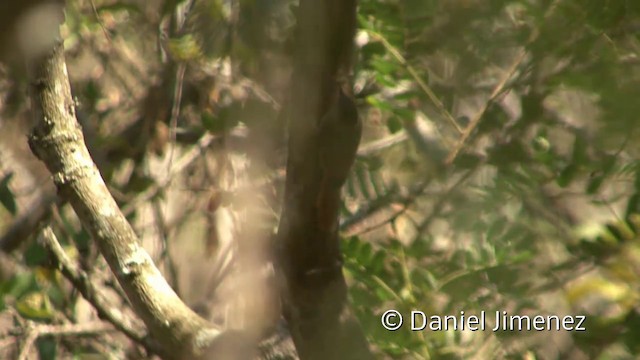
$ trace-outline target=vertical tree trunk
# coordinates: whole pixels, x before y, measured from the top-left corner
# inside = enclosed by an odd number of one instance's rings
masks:
[[[337,227],[324,227],[319,220],[320,212],[317,201],[323,194],[323,178],[328,174],[321,161],[321,149],[332,144],[321,144],[319,124],[324,115],[328,113],[341,91],[351,96],[350,81],[353,41],[356,25],[356,0],[301,0],[298,12],[298,24],[291,91],[289,102],[289,148],[284,206],[278,233],[280,248],[280,263],[287,285],[283,295],[286,315],[296,347],[301,359],[368,359],[372,357],[363,333],[347,302],[347,287],[342,272],[341,255]],[[332,196],[339,196],[339,186],[335,192]],[[358,138],[352,140],[359,141],[359,133],[352,134]]]

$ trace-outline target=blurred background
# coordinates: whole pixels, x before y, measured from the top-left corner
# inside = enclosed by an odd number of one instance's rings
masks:
[[[358,158],[344,191],[341,230],[351,302],[380,359],[636,359],[640,353],[640,171],[638,133],[640,101],[640,1],[623,0],[359,0],[354,88],[365,129]],[[297,2],[288,0],[76,0],[65,4],[66,21],[62,29],[68,69],[78,116],[93,157],[111,191],[166,278],[189,306],[223,327],[252,328],[267,338],[279,324],[277,290],[270,263],[273,237],[278,223],[286,157],[286,107]],[[18,52],[38,43],[38,34],[24,29],[46,27],[48,2],[36,1],[0,5],[0,249],[0,329],[26,320],[51,324],[90,321],[96,313],[51,266],[46,252],[35,235],[40,223],[51,223],[69,255],[86,270],[114,304],[126,304],[121,292],[71,208],[56,199],[49,172],[31,153],[26,142],[30,127],[27,77]],[[503,311],[519,315],[587,315],[586,332],[385,331],[380,324],[380,314],[389,308],[438,315]],[[144,358],[140,350],[108,331],[83,337],[80,341],[42,337],[35,349],[42,358]],[[17,334],[0,330],[0,358],[13,358],[19,346]]]

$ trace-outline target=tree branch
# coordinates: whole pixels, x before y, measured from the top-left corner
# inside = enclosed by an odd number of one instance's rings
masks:
[[[140,332],[139,327],[129,323],[130,321],[122,316],[122,313],[113,309],[104,297],[93,284],[88,275],[74,264],[69,258],[64,251],[50,227],[46,227],[41,234],[44,245],[53,256],[55,263],[60,271],[96,310],[99,317],[108,321],[118,330],[134,341],[145,346],[149,350],[153,352],[158,351],[145,338],[144,334]]]
[[[205,350],[210,354],[215,354],[218,344],[229,339],[229,334],[222,333],[196,314],[183,303],[166,281],[148,254],[140,245],[136,235],[109,192],[86,147],[82,130],[76,119],[74,102],[72,98],[63,52],[62,42],[58,40],[44,55],[32,59],[29,65],[29,73],[31,84],[30,94],[34,128],[29,138],[29,145],[36,156],[43,161],[51,173],[59,195],[69,201],[84,226],[92,236],[131,303],[135,312],[145,323],[154,341],[161,350],[160,356],[169,359],[194,359],[202,356]],[[234,341],[234,345],[240,346],[239,341]]]

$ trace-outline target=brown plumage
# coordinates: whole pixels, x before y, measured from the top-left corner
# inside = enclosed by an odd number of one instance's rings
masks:
[[[337,229],[340,201],[340,190],[347,178],[355,159],[362,131],[362,126],[354,100],[345,93],[342,89],[338,89],[336,96],[329,109],[318,124],[318,153],[321,170],[321,182],[317,200],[318,220],[320,228],[327,231],[333,231]]]

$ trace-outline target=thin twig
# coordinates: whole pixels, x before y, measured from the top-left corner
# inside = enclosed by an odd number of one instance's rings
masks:
[[[464,130],[460,138],[445,160],[445,164],[449,165],[455,160],[458,154],[465,145],[465,143],[477,126],[490,105],[494,103],[500,94],[502,94],[506,84],[512,77],[524,59],[527,53],[525,49],[522,49],[516,57],[504,76],[501,80],[494,88],[489,98],[476,113],[468,125]]]
[[[197,144],[177,161],[165,178],[160,180],[153,186],[141,193],[133,200],[123,207],[122,211],[125,216],[131,214],[139,204],[141,204],[149,200],[158,194],[163,189],[168,186],[172,178],[194,162],[203,151],[215,140],[220,138],[209,133],[207,133],[201,137]]]
[[[177,126],[182,98],[183,84],[187,65],[186,61],[178,61],[175,78],[173,100],[169,125],[170,145],[170,150],[168,172],[171,171],[173,156],[176,145],[176,136]],[[180,33],[183,29],[189,13],[192,9],[193,1],[187,1],[176,5],[173,19],[175,27],[172,29],[172,36]]]
[[[531,33],[526,43],[517,55],[502,79],[494,88],[489,98],[475,114],[468,125],[464,130],[461,137],[447,157],[445,164],[450,165],[454,161],[481,120],[484,114],[491,104],[495,102],[500,95],[509,90],[504,88],[508,82],[513,76],[520,65],[524,60],[527,54],[527,49],[532,43],[536,41],[540,33],[539,28],[535,28]],[[559,4],[560,0],[555,0],[548,8],[544,15],[544,20],[548,19]]]
[[[27,336],[25,340],[19,355],[18,360],[22,359],[26,360],[30,349],[38,338],[45,336],[77,336],[90,335],[107,332],[115,330],[112,324],[101,321],[96,321],[80,324],[65,324],[57,325],[37,324],[30,321],[26,323],[26,332]]]
[[[430,182],[427,181],[411,190],[409,195],[406,196],[399,201],[396,201],[398,197],[392,196],[384,196],[373,201],[363,207],[350,217],[344,220],[340,225],[340,230],[348,233],[351,235],[360,235],[376,229],[394,220],[401,215],[406,212],[419,196],[423,194]],[[401,204],[401,208],[389,216],[384,220],[353,233],[349,233],[349,230],[384,208],[399,203]]]
[[[5,353],[8,351],[12,351],[10,350],[3,350],[11,347],[13,348],[17,341],[18,340],[14,337],[7,337],[5,338],[0,338],[0,353]]]
[[[33,328],[29,327],[27,331],[27,335],[25,339],[21,349],[18,357],[17,360],[27,360],[27,357],[31,348],[38,337],[37,333]]]
[[[180,296],[180,291],[178,271],[171,252],[169,248],[170,228],[163,215],[161,207],[158,201],[153,201],[153,209],[156,227],[162,242],[163,246],[159,261],[166,260],[166,264],[170,282],[175,292]]]
[[[408,136],[405,130],[401,130],[394,134],[384,138],[369,142],[360,146],[357,153],[358,156],[363,157],[369,156],[388,148],[401,143],[407,140]]]
[[[454,191],[464,183],[475,171],[480,166],[477,166],[471,169],[470,169],[464,174],[448,189],[444,193],[437,201],[434,205],[432,211],[419,225],[416,232],[419,235],[426,230],[434,219],[440,214],[444,207],[448,199],[452,196]]]
[[[406,70],[414,79],[420,88],[427,96],[441,113],[459,133],[462,133],[463,131],[455,119],[438,98],[433,91],[420,76],[413,66],[411,66],[398,50],[381,34],[368,29],[368,32],[375,40],[380,41],[387,50]]]
[[[178,63],[175,81],[173,99],[169,129],[170,139],[170,148],[168,172],[171,172],[173,157],[176,145],[176,137],[177,125],[179,116],[182,96],[184,76],[186,71],[186,63],[182,61]]]
[[[29,238],[35,228],[38,228],[38,224],[42,223],[49,217],[51,205],[56,203],[56,194],[45,191],[45,193],[40,195],[29,207],[26,211],[22,212],[12,223],[0,238],[0,250],[8,254],[16,249]],[[62,200],[57,202],[61,204]]]
[[[408,205],[402,205],[401,209],[398,210],[383,220],[352,233],[346,233],[350,236],[358,236],[362,235],[379,228],[397,219],[401,215],[408,209]]]
[[[398,202],[396,194],[389,193],[378,197],[366,203],[350,216],[344,219],[340,224],[340,230],[348,232],[352,227],[356,226],[360,223],[379,211]]]
[[[100,18],[100,16],[93,0],[90,0],[90,4],[95,17],[96,21],[99,25],[106,39],[110,42],[112,42],[111,36],[110,35],[103,22]]]
[[[39,336],[66,336],[89,335],[97,333],[107,332],[116,330],[112,324],[102,321],[93,321],[88,323],[74,324],[50,325],[38,325],[36,329]]]
[[[103,294],[96,288],[87,274],[71,261],[58,241],[56,236],[50,227],[47,227],[41,231],[41,238],[45,246],[50,252],[63,276],[68,279],[83,296],[96,310],[100,318],[104,319],[110,323],[118,330],[135,342],[142,345],[148,350],[155,352],[155,347],[150,343],[142,332],[138,330],[143,327],[130,324],[131,320],[126,318],[120,311],[108,304]]]

